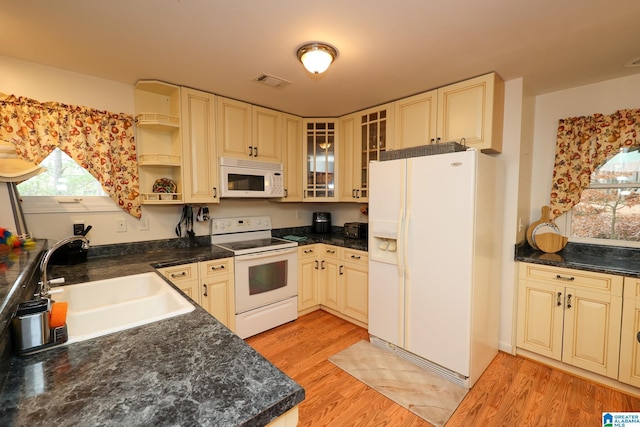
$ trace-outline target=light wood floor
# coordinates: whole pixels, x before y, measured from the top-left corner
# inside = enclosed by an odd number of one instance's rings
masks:
[[[369,338],[366,330],[323,311],[315,311],[285,325],[247,339],[246,342],[301,385],[306,390],[306,398],[299,407],[300,426],[431,426],[428,423],[347,374],[328,361],[329,357],[355,343]],[[601,426],[601,412],[640,411],[640,399],[619,392],[567,374],[523,358],[500,353],[466,396],[446,426]]]

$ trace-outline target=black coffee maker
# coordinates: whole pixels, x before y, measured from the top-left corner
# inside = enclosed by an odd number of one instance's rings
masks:
[[[312,229],[313,233],[331,233],[331,214],[328,212],[314,212],[312,220]]]

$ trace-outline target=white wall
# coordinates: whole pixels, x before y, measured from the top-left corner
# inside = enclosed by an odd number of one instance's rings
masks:
[[[132,85],[111,81],[0,56],[0,92],[33,98],[39,101],[53,101],[130,114],[134,114],[134,89]],[[80,221],[93,227],[88,236],[94,245],[163,239],[176,237],[174,229],[181,216],[181,206],[155,206],[143,205],[142,210],[143,217],[148,217],[149,230],[142,231],[138,220],[123,212],[77,212],[50,214],[25,214],[29,232],[36,237],[57,240],[72,235],[72,223]],[[211,216],[216,217],[251,215],[270,215],[275,228],[311,225],[312,211],[327,211],[332,213],[332,224],[337,225],[352,221],[368,221],[359,211],[360,205],[353,203],[278,203],[265,200],[224,200],[218,205],[209,205]],[[194,230],[198,236],[208,235],[208,224],[195,223]],[[123,218],[127,225],[127,232],[116,233],[116,222]],[[2,213],[0,227],[14,221]],[[0,193],[0,205],[8,204],[5,193]]]
[[[609,114],[621,109],[640,108],[640,74],[541,95],[536,97],[531,196],[531,208],[529,220],[527,225],[539,219],[541,206],[549,204],[558,122],[562,118],[590,115],[596,113]]]

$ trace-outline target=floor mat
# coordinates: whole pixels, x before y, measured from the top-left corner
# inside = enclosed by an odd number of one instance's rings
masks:
[[[391,353],[377,347],[366,341],[361,341],[330,357],[329,361],[357,379],[435,426],[443,426],[451,416],[466,394],[468,390],[450,382]]]

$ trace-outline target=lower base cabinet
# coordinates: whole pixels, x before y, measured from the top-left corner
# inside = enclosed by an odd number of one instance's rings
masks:
[[[622,310],[623,278],[619,276],[520,262],[519,273],[517,328],[517,347],[613,379],[618,379]]]
[[[368,256],[367,252],[322,244],[299,246],[298,275],[298,311],[305,313],[319,308],[323,309],[365,327],[368,322]]]
[[[225,258],[205,262],[185,264],[172,267],[159,268],[158,271],[186,294],[195,302],[201,306],[217,319],[231,330],[235,331],[235,306],[233,258]]]
[[[620,351],[619,381],[640,388],[640,284],[640,279],[626,277],[624,280],[624,294]]]

